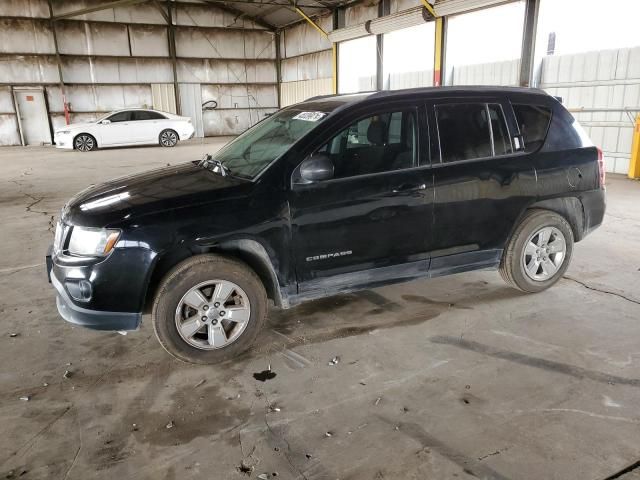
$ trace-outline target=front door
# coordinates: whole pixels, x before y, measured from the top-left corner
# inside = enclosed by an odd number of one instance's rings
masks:
[[[48,116],[45,102],[44,93],[41,89],[16,89],[14,92],[19,118],[19,123],[24,144],[29,145],[39,145],[52,143]]]
[[[394,110],[383,110],[374,115],[369,114],[352,122],[317,151],[331,159],[334,166],[334,174],[332,179],[306,184],[300,177],[299,167],[294,173],[290,202],[293,238],[299,293],[340,288],[342,278],[347,288],[392,277],[426,272],[428,267],[428,241],[432,220],[432,183],[431,170],[420,150],[421,143],[426,144],[426,132],[421,134],[422,114],[415,106]]]
[[[515,151],[513,138],[518,133],[509,102],[500,98],[466,98],[437,102],[430,107],[430,117],[437,127],[432,146],[434,181],[434,218],[436,227],[433,238],[431,266],[432,275],[461,271],[471,267],[493,267],[500,261],[504,244],[521,212],[536,194],[536,174],[529,156],[521,152]]]
[[[132,111],[121,111],[107,117],[108,123],[102,123],[98,125],[99,141],[100,146],[133,144],[139,142],[139,132],[136,131],[134,122],[132,116]]]

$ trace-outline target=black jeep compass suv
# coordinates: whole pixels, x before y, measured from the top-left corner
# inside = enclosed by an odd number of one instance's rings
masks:
[[[151,304],[154,329],[161,344],[171,355],[188,362],[213,363],[230,358],[251,346],[266,318],[268,299],[285,309],[307,300],[385,284],[496,267],[510,285],[527,292],[538,292],[552,286],[567,270],[574,244],[602,222],[605,208],[603,156],[559,101],[537,89],[479,88],[430,88],[319,97],[280,110],[238,137],[212,157],[114,180],[82,191],[64,206],[47,263],[61,317],[73,323],[100,330],[131,330],[139,327],[144,309]]]

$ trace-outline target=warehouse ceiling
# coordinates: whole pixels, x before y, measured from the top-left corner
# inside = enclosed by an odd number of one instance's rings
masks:
[[[166,12],[167,5],[174,5],[179,3],[215,6],[244,19],[253,21],[258,26],[274,31],[303,20],[301,13],[312,18],[328,14],[338,7],[367,2],[371,5],[376,5],[379,0],[111,0],[100,2],[93,2],[92,6],[75,10],[69,10],[62,14],[56,15],[55,19],[70,18],[106,9],[145,3],[149,3]],[[433,5],[437,15],[446,15],[502,3],[506,3],[515,0],[426,0]],[[420,5],[422,0],[416,0],[416,6]],[[61,2],[64,0],[55,0]]]

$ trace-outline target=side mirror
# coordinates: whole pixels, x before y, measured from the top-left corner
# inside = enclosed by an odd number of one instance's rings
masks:
[[[300,176],[302,180],[302,183],[310,183],[332,179],[334,175],[334,166],[332,161],[329,156],[323,153],[317,153],[302,162],[300,166]]]
[[[103,125],[107,125],[111,123],[111,121],[109,119],[105,119],[100,122]]]

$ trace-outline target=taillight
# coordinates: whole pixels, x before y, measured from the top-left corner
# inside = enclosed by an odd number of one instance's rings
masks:
[[[599,182],[599,185],[601,189],[605,189],[605,183],[606,177],[603,153],[601,149],[597,147],[598,157]]]

